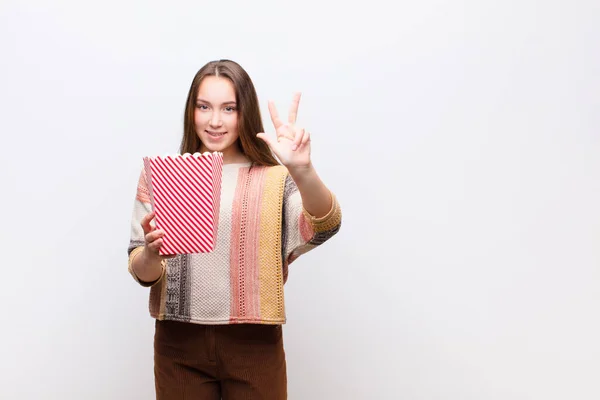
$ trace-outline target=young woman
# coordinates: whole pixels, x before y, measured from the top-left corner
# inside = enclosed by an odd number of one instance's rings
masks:
[[[283,287],[288,277],[288,265],[302,254],[320,245],[337,233],[341,225],[341,210],[336,198],[320,179],[311,162],[310,153],[310,132],[295,125],[301,94],[294,95],[287,122],[281,119],[274,104],[269,102],[269,110],[276,133],[276,139],[265,135],[254,85],[245,70],[232,60],[221,60],[208,63],[198,71],[191,84],[185,109],[184,130],[180,153],[222,152],[224,162],[216,244],[213,253],[183,254],[168,258],[158,255],[164,233],[150,224],[155,215],[151,210],[148,186],[143,173],[140,177],[134,207],[129,254],[129,273],[143,286],[150,287],[149,313],[155,318],[154,358],[155,386],[158,399],[287,399],[286,367],[281,325],[286,321]]]

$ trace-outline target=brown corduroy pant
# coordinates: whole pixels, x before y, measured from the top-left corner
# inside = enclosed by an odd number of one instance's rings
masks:
[[[154,341],[154,367],[156,395],[157,400],[178,400],[182,399],[205,400],[243,400],[247,399],[268,400],[287,400],[287,381],[285,355],[283,346],[282,327],[278,325],[238,324],[230,325],[202,325],[182,322],[157,320]]]

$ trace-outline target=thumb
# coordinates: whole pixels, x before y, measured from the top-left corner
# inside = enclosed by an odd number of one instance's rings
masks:
[[[272,139],[267,136],[266,134],[261,132],[262,133],[258,133],[256,136],[262,140],[272,149],[273,149],[273,143]]]

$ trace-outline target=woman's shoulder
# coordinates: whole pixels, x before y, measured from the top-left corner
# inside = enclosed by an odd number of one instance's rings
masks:
[[[280,164],[276,165],[255,165],[251,168],[254,168],[270,175],[283,177],[287,177],[289,174],[288,168],[283,165]]]
[[[287,168],[283,165],[263,165],[254,167],[257,174],[263,177],[256,182],[261,182],[264,189],[268,191],[275,190],[275,192],[287,192],[290,186],[295,186],[295,185]]]

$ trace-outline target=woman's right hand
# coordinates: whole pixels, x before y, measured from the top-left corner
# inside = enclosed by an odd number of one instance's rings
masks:
[[[164,230],[154,228],[150,223],[155,217],[155,212],[151,212],[142,218],[141,225],[144,232],[145,242],[145,246],[144,251],[149,259],[161,259],[172,258],[176,256],[172,255],[164,256],[159,254],[159,251],[163,244],[163,238],[165,234]]]

